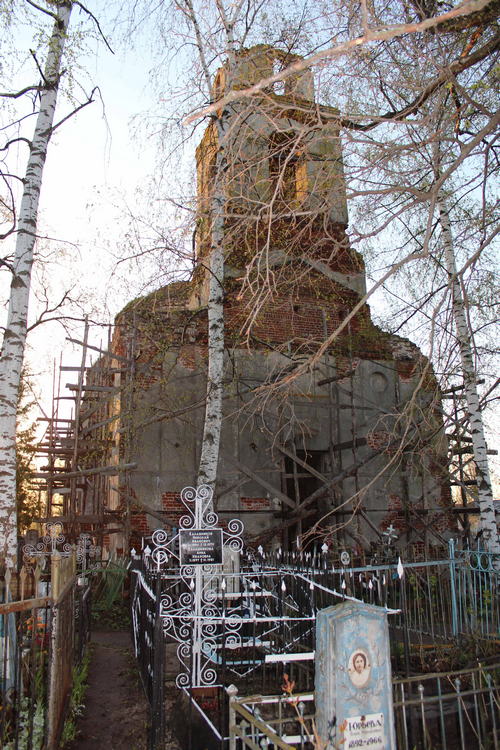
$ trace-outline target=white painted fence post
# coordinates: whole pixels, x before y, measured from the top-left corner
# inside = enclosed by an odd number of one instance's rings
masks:
[[[238,691],[237,687],[233,683],[225,689],[229,697],[229,750],[236,750],[236,713],[234,708],[234,704]]]

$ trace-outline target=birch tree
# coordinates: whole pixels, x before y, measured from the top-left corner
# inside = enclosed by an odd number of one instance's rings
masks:
[[[34,247],[36,239],[38,208],[43,172],[53,125],[60,79],[62,72],[61,64],[72,8],[71,1],[59,0],[43,10],[54,20],[39,92],[39,111],[29,149],[29,156],[23,183],[23,192],[17,220],[15,253],[12,265],[12,277],[7,318],[0,356],[0,534],[1,545],[0,552],[7,565],[15,566],[17,559],[16,468],[16,416],[26,338],[29,296]]]
[[[211,208],[211,242],[208,261],[209,273],[208,316],[208,357],[206,402],[201,451],[198,473],[198,485],[210,485],[214,490],[217,474],[222,424],[223,381],[224,365],[224,311],[223,307],[224,279],[225,201],[224,176],[227,168],[226,137],[229,126],[230,110],[225,108],[213,115],[213,119],[216,126],[218,148],[216,153],[214,186]],[[235,43],[234,28],[241,12],[242,0],[226,9],[222,0],[217,0],[216,5],[225,36],[225,43],[229,72],[234,64]],[[180,1],[179,6],[185,14],[194,31],[197,49],[207,91],[211,99],[215,98],[211,74],[207,61],[200,27],[191,0]]]
[[[440,197],[437,207],[441,229],[444,252],[452,302],[453,315],[460,356],[469,421],[469,426],[477,475],[478,500],[480,512],[479,523],[483,543],[488,551],[500,555],[500,541],[496,521],[483,420],[477,384],[477,375],[474,363],[471,332],[467,314],[467,309],[457,269],[449,214],[444,197]]]

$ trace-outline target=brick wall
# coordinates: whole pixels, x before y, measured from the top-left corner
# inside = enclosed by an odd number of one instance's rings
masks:
[[[164,492],[162,495],[162,508],[166,513],[166,520],[174,525],[178,525],[181,516],[187,513],[186,509],[180,498],[180,493],[176,492]]]
[[[269,498],[263,497],[241,497],[241,502],[242,508],[247,510],[262,511],[266,511],[271,509],[271,502]]]
[[[131,526],[132,530],[143,536],[150,535],[151,531],[144,512],[132,512],[131,517]]]
[[[400,496],[393,494],[389,494],[387,505],[388,509],[380,526],[380,528],[384,530],[392,524],[395,529],[400,533],[407,530],[407,525],[403,510],[402,502]]]
[[[430,510],[420,518],[415,514],[406,514],[403,505],[401,498],[395,494],[390,494],[388,498],[388,510],[379,526],[380,529],[384,531],[392,524],[399,534],[411,531],[417,531],[425,532],[428,536],[432,537],[432,529],[443,535],[456,527],[456,520],[451,511]],[[413,542],[411,546],[415,546],[416,542]]]

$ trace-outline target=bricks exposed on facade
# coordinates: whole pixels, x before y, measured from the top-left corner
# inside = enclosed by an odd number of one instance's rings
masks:
[[[140,513],[131,513],[131,528],[142,535],[148,535],[150,532],[150,528],[146,518],[146,514],[142,512]]]
[[[242,507],[247,510],[253,510],[257,511],[262,510],[267,510],[271,509],[271,502],[269,498],[265,497],[241,497],[240,500]]]
[[[175,510],[173,511],[183,512],[185,511],[185,507],[180,498],[180,493],[176,492],[164,492],[161,499],[162,505],[163,510],[170,511]]]
[[[391,525],[401,534],[411,532],[412,530],[425,531],[430,528],[435,530],[440,533],[446,532],[456,528],[456,520],[449,511],[429,510],[420,518],[418,514],[418,508],[416,513],[405,512],[403,501],[398,495],[390,494],[388,498],[388,510],[380,524],[380,529],[384,531]]]
[[[374,450],[386,449],[386,452],[390,453],[396,451],[398,447],[391,445],[394,436],[386,431],[372,431],[367,433],[366,437],[367,445]]]

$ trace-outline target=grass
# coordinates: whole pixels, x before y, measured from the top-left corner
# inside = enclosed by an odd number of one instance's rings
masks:
[[[92,614],[92,619],[93,627],[102,630],[122,631],[130,629],[130,614],[128,602],[121,600],[116,600],[111,607],[105,607],[98,604],[93,607]]]
[[[73,741],[77,735],[77,721],[82,714],[85,706],[85,696],[87,688],[87,681],[90,659],[90,653],[87,651],[80,664],[73,668],[72,678],[73,678],[68,712],[63,729],[60,744],[60,748],[64,748],[68,743]]]

